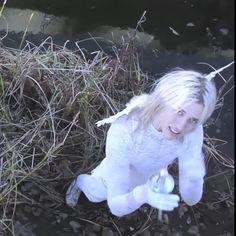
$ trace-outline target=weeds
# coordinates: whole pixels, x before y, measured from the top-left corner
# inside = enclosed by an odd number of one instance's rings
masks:
[[[20,204],[19,196],[26,201],[33,201],[22,194],[21,183],[28,181],[33,182],[49,195],[51,194],[55,204],[61,205],[64,201],[63,196],[45,184],[49,178],[54,178],[58,182],[63,179],[70,179],[80,172],[86,172],[94,168],[103,157],[104,147],[105,130],[95,126],[96,122],[121,110],[128,100],[133,96],[141,93],[147,81],[147,76],[143,74],[139,66],[137,53],[134,42],[135,31],[129,41],[124,43],[120,49],[114,47],[115,57],[108,56],[102,51],[93,52],[88,56],[86,51],[78,46],[74,52],[67,49],[66,44],[62,46],[55,45],[51,37],[48,38],[38,46],[33,45],[30,41],[20,50],[0,47],[0,166],[0,202],[2,218],[0,222],[0,229],[14,232],[11,226],[16,207]],[[224,142],[205,136],[205,147],[209,155],[228,167],[233,169],[234,163],[230,158],[226,158],[218,149],[218,142]],[[48,168],[48,176],[43,176],[40,171]],[[217,108],[223,105],[223,99],[221,95]]]
[[[22,50],[6,48],[0,48],[1,65],[0,92],[0,156],[1,160],[0,179],[0,199],[3,216],[1,222],[3,228],[7,229],[15,212],[9,215],[9,210],[17,207],[17,201],[20,190],[21,183],[37,176],[40,169],[46,168],[64,160],[72,162],[66,166],[70,174],[69,178],[73,178],[75,173],[74,164],[82,172],[90,169],[103,157],[104,135],[105,130],[101,130],[95,126],[95,122],[118,111],[130,98],[141,91],[146,81],[146,77],[139,68],[137,58],[132,48],[123,49],[116,58],[112,58],[101,51],[94,52],[88,60],[83,49],[78,46],[75,52],[67,50],[65,45],[61,47],[54,44],[52,38],[49,37],[37,47],[28,41]],[[62,202],[62,196],[59,196],[58,204]]]

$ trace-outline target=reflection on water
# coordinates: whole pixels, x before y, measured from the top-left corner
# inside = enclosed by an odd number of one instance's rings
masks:
[[[11,8],[4,8],[3,15],[1,18],[0,23],[0,29],[3,30],[9,31],[13,31],[16,33],[27,30],[28,32],[37,33],[42,32],[48,34],[64,34],[68,32],[64,31],[67,29],[67,18],[65,17],[56,17],[52,15],[48,15],[44,13],[27,9],[23,10]]]
[[[0,30],[10,32],[18,33],[26,31],[34,34],[41,33],[53,35],[67,35],[67,37],[77,37],[79,34],[82,37],[88,37],[90,33],[90,35],[94,37],[98,37],[115,42],[119,44],[129,37],[129,33],[135,30],[130,28],[122,29],[118,27],[104,26],[99,27],[88,34],[84,34],[84,35],[80,33],[80,22],[76,19],[71,18],[67,17],[58,17],[37,11],[26,9],[25,10],[10,8],[5,8],[3,16],[0,21]],[[155,44],[154,41],[154,36],[143,32],[137,32],[136,38],[137,42],[140,46],[146,46],[152,43],[159,47],[160,45],[157,39]]]
[[[28,32],[25,38],[37,45],[44,41],[49,35],[53,36],[54,42],[57,44],[63,45],[66,41],[79,42],[87,49],[91,51],[99,50],[97,49],[100,44],[104,51],[104,45],[109,47],[114,44],[119,44],[125,41],[134,32],[134,28],[125,28],[102,25],[87,32],[83,31],[85,22],[80,18],[75,18],[67,16],[56,16],[47,14],[36,10],[11,8],[5,7],[0,18],[0,38],[5,39],[1,41],[7,46],[19,48],[19,44],[24,36],[23,32]],[[185,61],[192,61],[188,59],[185,59],[185,55],[195,55],[195,58],[203,58],[205,62],[211,58],[215,59],[220,57],[228,62],[234,59],[234,49],[229,47],[223,50],[222,48],[214,46],[211,42],[207,42],[203,45],[198,44],[198,37],[194,42],[178,44],[169,56],[168,54],[171,50],[165,48],[165,44],[158,37],[143,31],[137,31],[135,37],[135,42],[138,47],[143,48],[142,56],[146,58],[141,61],[142,65],[146,66],[148,71],[156,71],[156,66],[157,64],[165,66],[180,66],[185,64]],[[168,29],[171,33],[173,37],[184,38],[183,33],[171,25]],[[227,28],[220,28],[218,31],[226,37],[228,33]],[[191,21],[188,21],[187,28],[194,28],[195,24]],[[216,40],[211,33],[210,29],[208,29],[207,34],[212,40]],[[149,51],[145,51],[147,48]]]
[[[62,16],[56,16],[47,14],[39,11],[27,9],[23,9],[9,8],[5,7],[2,15],[0,18],[0,29],[1,33],[0,37],[3,38],[9,33],[18,34],[16,33],[27,32],[35,35],[41,33],[48,35],[56,36],[60,35],[69,39],[78,38],[81,40],[93,37],[102,40],[111,41],[116,44],[119,44],[125,41],[130,35],[134,29],[108,26],[100,26],[88,32],[82,32],[84,25],[84,21],[77,18],[74,18]],[[229,48],[224,50],[218,50],[216,55],[216,50],[208,45],[204,47],[199,45],[196,42],[177,45],[175,50],[180,53],[191,52],[197,53],[202,55],[213,56],[220,55],[232,59],[234,56],[234,50]],[[152,48],[159,50],[164,49],[163,43],[159,38],[145,32],[137,32],[135,37],[137,46]],[[170,25],[168,30],[172,33],[173,37],[183,37],[172,27]],[[192,28],[195,26],[191,21],[186,27]],[[227,29],[221,28],[220,31],[227,35]]]

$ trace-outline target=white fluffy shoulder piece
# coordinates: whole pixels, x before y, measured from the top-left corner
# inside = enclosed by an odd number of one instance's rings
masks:
[[[126,108],[123,110],[117,113],[116,114],[104,119],[97,122],[96,123],[96,124],[98,127],[107,123],[113,123],[115,120],[123,115],[127,115],[133,110],[137,108],[141,108],[147,99],[148,95],[149,94],[141,94],[143,95],[136,96],[131,99],[126,105]]]

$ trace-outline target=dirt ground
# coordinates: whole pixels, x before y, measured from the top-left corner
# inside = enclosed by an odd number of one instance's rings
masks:
[[[200,203],[192,207],[190,207],[181,202],[179,207],[174,211],[169,213],[163,212],[163,222],[158,221],[157,214],[157,210],[151,208],[147,205],[145,205],[130,215],[122,217],[116,217],[111,214],[105,202],[101,203],[90,203],[82,193],[78,204],[73,210],[66,206],[64,202],[64,195],[69,182],[69,178],[61,179],[59,182],[51,177],[61,170],[46,170],[42,170],[40,174],[48,175],[48,180],[43,184],[39,181],[40,176],[35,175],[35,181],[26,182],[21,186],[21,190],[25,197],[20,197],[22,203],[18,205],[14,221],[15,231],[17,236],[45,236],[49,235],[62,236],[67,236],[84,235],[91,236],[95,235],[110,236],[115,235],[132,236],[137,235],[152,236],[178,236],[197,235],[206,236],[210,235],[221,236],[229,236],[233,235],[234,229],[234,203],[233,195],[234,175],[233,171],[227,168],[223,169],[211,161],[208,167],[214,173],[209,173],[206,178],[204,195]]]

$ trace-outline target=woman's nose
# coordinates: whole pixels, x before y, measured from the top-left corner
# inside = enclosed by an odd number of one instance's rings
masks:
[[[182,133],[183,129],[184,131],[187,125],[187,119],[181,118],[183,119],[178,120],[177,127],[176,127],[180,133],[181,131]]]

